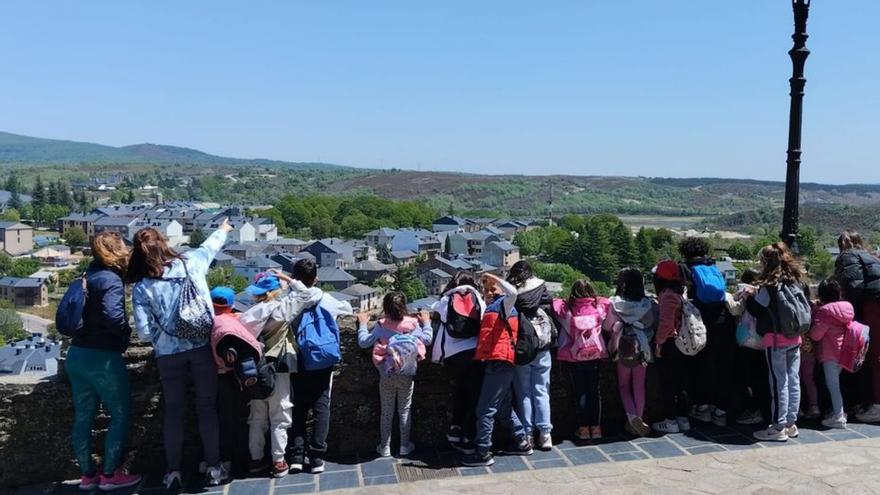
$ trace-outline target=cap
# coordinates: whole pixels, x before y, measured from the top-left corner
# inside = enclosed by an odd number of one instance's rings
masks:
[[[281,283],[277,276],[263,272],[261,272],[255,276],[255,282],[244,290],[251,296],[256,296],[263,295],[267,293],[281,288]]]
[[[210,295],[214,306],[225,306],[230,307],[234,305],[235,293],[232,288],[222,286],[218,286],[211,290]]]
[[[671,281],[681,281],[681,274],[679,266],[677,263],[671,260],[663,260],[655,268],[655,274],[659,279]]]

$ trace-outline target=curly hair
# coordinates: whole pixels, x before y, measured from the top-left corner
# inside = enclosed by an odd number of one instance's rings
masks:
[[[708,256],[711,250],[711,245],[707,239],[698,237],[686,237],[679,242],[678,247],[679,253],[686,259],[698,258]]]
[[[763,248],[760,253],[760,258],[762,265],[762,271],[758,278],[757,283],[763,286],[775,286],[781,283],[799,283],[803,278],[803,270],[787,245],[782,242],[776,242]]]

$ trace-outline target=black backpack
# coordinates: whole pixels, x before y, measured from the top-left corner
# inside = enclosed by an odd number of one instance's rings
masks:
[[[258,363],[255,363],[255,379],[242,383],[242,388],[246,397],[250,400],[264,400],[269,398],[274,391],[276,379],[276,374],[275,363],[263,357]],[[252,359],[250,363],[254,363]]]
[[[455,292],[449,296],[449,302],[447,307],[446,320],[446,333],[451,337],[461,339],[476,337],[479,334],[481,325],[480,304],[475,294],[471,292],[463,293]]]
[[[518,320],[518,332],[514,349],[514,365],[521,366],[531,363],[536,357],[540,348],[540,341],[536,330],[529,318],[520,313]]]

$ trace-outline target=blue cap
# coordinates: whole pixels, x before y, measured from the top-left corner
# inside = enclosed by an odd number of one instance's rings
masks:
[[[230,307],[234,305],[235,293],[232,288],[222,286],[218,286],[211,290],[210,294],[212,301],[215,306],[226,306]]]
[[[244,290],[251,296],[256,296],[263,295],[267,293],[281,288],[281,283],[277,276],[260,272],[255,278],[255,282]]]

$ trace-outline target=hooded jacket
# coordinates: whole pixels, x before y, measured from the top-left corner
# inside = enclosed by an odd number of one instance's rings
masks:
[[[87,295],[82,317],[84,330],[83,334],[72,339],[71,345],[82,347],[123,352],[128,348],[130,342],[131,330],[125,308],[125,298],[124,285],[121,277],[98,261],[93,261],[89,266],[86,272]]]
[[[639,338],[642,342],[644,349],[651,350],[650,342],[653,337],[657,319],[657,306],[654,301],[646,297],[638,301],[631,301],[615,295],[611,300],[611,309],[603,325],[603,330],[611,334],[607,348],[612,355],[616,355],[619,340],[625,325],[631,325],[635,327]]]
[[[676,336],[681,325],[682,315],[682,295],[671,289],[664,289],[660,294],[658,300],[658,306],[659,320],[655,342],[656,346],[662,346],[667,340]]]
[[[880,260],[866,251],[858,249],[841,252],[835,263],[835,274],[843,287],[846,298],[852,303],[858,306],[864,297],[875,299],[880,298]]]
[[[842,349],[844,341],[844,336],[848,326],[854,321],[855,312],[852,304],[846,301],[840,301],[823,305],[814,311],[812,324],[809,335],[819,347],[817,356],[820,363],[829,362],[840,363]]]
[[[214,358],[220,374],[231,371],[224,360],[218,355],[217,348],[220,341],[226,337],[236,338],[253,349],[258,361],[262,353],[263,345],[240,323],[239,316],[231,313],[224,313],[215,316],[213,329],[211,337],[211,345]]]
[[[476,348],[477,344],[478,336],[464,339],[456,338],[448,335],[446,329],[447,313],[449,306],[449,301],[453,294],[474,294],[480,306],[480,318],[485,313],[486,305],[481,295],[477,289],[470,286],[465,285],[451,289],[444,293],[440,300],[432,306],[432,310],[439,315],[440,322],[434,344],[432,348],[432,362],[439,363],[445,359],[456,354]]]
[[[387,345],[390,339],[396,334],[413,334],[417,340],[419,351],[419,361],[426,356],[426,346],[431,344],[433,337],[433,331],[430,322],[421,326],[419,320],[413,317],[407,316],[399,321],[393,321],[386,318],[380,319],[370,332],[365,325],[361,325],[358,330],[358,345],[362,348],[372,347],[372,360],[375,367],[382,371],[387,354]]]
[[[561,299],[554,299],[553,304],[553,312],[560,324],[561,328],[559,335],[557,358],[560,361],[575,362],[579,361],[574,354],[572,347],[574,340],[571,334],[572,327],[578,318],[584,318],[595,317],[595,331],[601,333],[604,322],[610,310],[610,301],[602,296],[595,298],[578,298],[571,302]],[[607,350],[602,357],[607,358]]]

